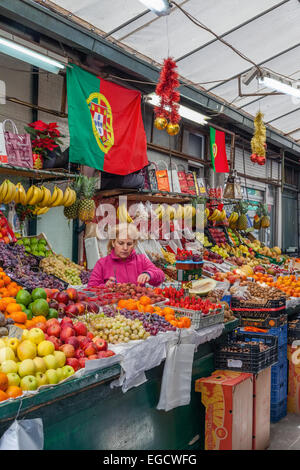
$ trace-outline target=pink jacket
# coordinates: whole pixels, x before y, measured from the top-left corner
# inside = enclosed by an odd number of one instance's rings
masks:
[[[140,254],[136,254],[135,250],[133,250],[129,257],[124,261],[115,255],[114,250],[112,250],[110,254],[105,257],[98,260],[92,272],[88,283],[88,287],[95,287],[106,282],[111,277],[115,277],[118,283],[137,283],[138,276],[143,273],[148,273],[150,276],[149,284],[153,286],[157,286],[165,280],[165,274],[158,268],[144,255]]]

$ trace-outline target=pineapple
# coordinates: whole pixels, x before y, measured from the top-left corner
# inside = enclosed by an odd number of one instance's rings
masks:
[[[76,194],[76,201],[72,205],[68,207],[64,207],[64,214],[67,219],[76,219],[78,216],[79,196],[80,198],[82,183],[82,175],[79,175],[73,183],[72,182],[71,188],[75,190]]]
[[[253,225],[254,229],[260,229],[261,227],[261,220],[259,216],[258,215],[257,213],[254,217],[253,221]]]
[[[268,208],[266,204],[260,204],[260,205],[257,212],[261,218],[260,220],[261,224],[261,228],[268,228],[270,225],[270,219],[268,215]]]
[[[248,226],[248,222],[246,214],[248,209],[248,203],[246,202],[239,202],[238,206],[238,210],[240,214],[240,215],[237,221],[237,226],[238,230],[244,231],[246,230]]]
[[[98,178],[94,177],[89,178],[83,175],[81,190],[81,199],[79,200],[78,211],[78,216],[80,220],[85,222],[92,221],[95,215],[95,203],[93,199],[92,199],[95,193],[95,189]]]

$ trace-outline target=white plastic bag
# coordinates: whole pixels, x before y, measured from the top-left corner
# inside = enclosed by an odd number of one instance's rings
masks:
[[[41,418],[35,418],[37,419],[19,420],[15,420],[2,436],[0,440],[0,450],[43,450],[44,444],[43,422]]]
[[[189,405],[190,404],[192,368],[195,348],[195,344],[174,344],[168,346],[167,354],[164,369],[160,397],[157,409],[168,411],[179,406]]]

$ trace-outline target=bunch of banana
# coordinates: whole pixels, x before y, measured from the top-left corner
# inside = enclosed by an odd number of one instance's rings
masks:
[[[50,207],[42,207],[36,206],[34,210],[31,212],[35,215],[40,215],[44,214],[49,211]]]
[[[65,191],[64,194],[63,200],[62,201],[62,205],[66,207],[68,207],[75,203],[77,197],[76,194],[75,190],[72,189],[68,186]]]
[[[213,213],[209,216],[208,215],[208,220],[213,221],[221,220],[220,219],[221,215],[221,211],[217,210],[219,209],[214,209]]]
[[[27,190],[26,197],[26,205],[36,205],[40,203],[43,197],[43,191],[38,187],[34,185],[33,185]]]
[[[0,186],[0,201],[5,204],[7,204],[13,201],[16,195],[17,190],[15,185],[10,181],[9,180],[5,180]]]
[[[19,181],[16,186],[17,191],[14,199],[15,203],[18,204],[26,205],[26,192],[23,186]]]
[[[234,228],[236,228],[236,224],[238,220],[239,216],[240,215],[236,212],[232,212],[230,215],[229,220],[228,218],[229,226],[229,227]]]
[[[117,209],[117,216],[121,224],[122,223],[132,223],[133,221],[128,212],[124,204],[121,204]]]
[[[55,186],[50,200],[49,207],[56,207],[62,205],[62,202],[64,198],[64,194],[62,190],[56,186]]]
[[[161,220],[165,213],[165,210],[163,206],[159,204],[159,206],[155,209],[155,213],[159,219],[160,220]]]
[[[182,219],[184,216],[184,210],[183,206],[179,204],[177,209],[174,215],[174,219]]]
[[[192,205],[185,205],[184,208],[184,217],[190,219],[195,216],[196,212],[195,206],[194,208]]]

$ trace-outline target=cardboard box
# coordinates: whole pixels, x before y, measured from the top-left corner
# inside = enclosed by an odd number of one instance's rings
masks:
[[[300,346],[287,345],[288,367],[289,367],[288,374],[288,386],[287,407],[287,411],[291,413],[300,414],[300,363],[298,366],[292,362],[292,355]],[[300,355],[300,349],[299,351],[299,357]]]
[[[253,374],[253,425],[252,450],[264,450],[270,445],[270,415],[271,393],[271,366],[261,371],[257,374]]]
[[[205,427],[205,450],[252,450],[252,444],[253,399],[253,374],[238,372],[227,370],[216,370],[210,377],[198,379],[195,384],[196,391],[201,392],[201,398],[202,402],[206,408]]]

